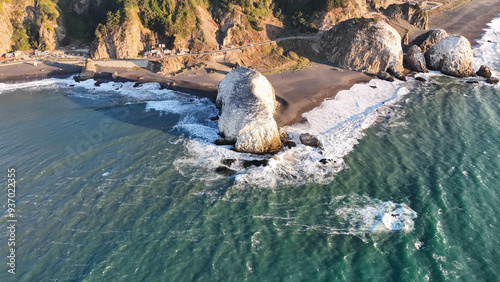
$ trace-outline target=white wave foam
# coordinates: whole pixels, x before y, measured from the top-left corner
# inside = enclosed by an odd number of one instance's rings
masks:
[[[474,47],[475,64],[474,68],[477,70],[482,65],[486,65],[490,67],[493,75],[497,77],[499,76],[500,62],[500,17],[494,19],[488,24],[488,28],[486,28],[482,38],[477,41],[479,45]]]
[[[347,229],[351,234],[361,233],[383,231],[399,231],[399,230],[407,232],[413,230],[414,224],[413,219],[417,218],[417,213],[410,208],[405,204],[400,204],[389,201],[383,202],[379,200],[366,197],[360,197],[356,198],[350,197],[348,201],[343,201],[343,206],[335,211],[336,215],[343,219]]]
[[[375,79],[366,84],[357,84],[349,90],[339,92],[335,99],[326,101],[319,107],[303,115],[308,122],[293,125],[285,128],[291,139],[297,143],[296,147],[285,150],[271,157],[267,166],[244,168],[243,164],[245,160],[262,159],[267,157],[248,154],[243,154],[232,151],[230,147],[218,146],[192,140],[186,143],[192,159],[196,157],[196,161],[179,160],[177,164],[188,163],[204,164],[206,169],[214,169],[220,166],[225,159],[235,159],[229,168],[238,172],[236,179],[239,185],[249,184],[264,187],[273,187],[283,185],[294,185],[315,182],[323,183],[331,181],[335,173],[345,168],[343,157],[352,150],[362,136],[364,130],[375,122],[379,114],[378,110],[387,105],[394,103],[402,96],[409,92],[402,81],[390,82]],[[307,132],[316,135],[323,145],[324,151],[300,144],[299,135]]]
[[[20,83],[11,84],[7,83],[0,83],[0,94],[20,89],[35,88],[42,88],[57,87],[57,82],[58,84],[59,79],[46,79],[42,80],[39,80]]]

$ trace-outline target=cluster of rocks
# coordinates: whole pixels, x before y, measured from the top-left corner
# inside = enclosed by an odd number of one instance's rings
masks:
[[[371,73],[384,80],[392,81],[396,78],[402,80],[407,80],[403,74],[403,53],[401,41],[401,37],[395,29],[383,21],[372,19],[362,18],[360,19],[352,19],[339,23],[323,35],[320,41],[320,47],[328,60],[344,68]],[[445,30],[437,29],[425,33],[415,39],[407,52],[407,64],[412,71],[425,72],[429,70],[438,70],[445,74],[457,77],[469,77],[475,75],[473,53],[470,43],[465,37],[457,35],[449,35]],[[419,19],[418,13],[411,13],[412,10],[405,6],[393,6],[397,7],[385,11],[390,14],[404,13],[398,17],[411,18]],[[490,76],[486,79],[490,83],[495,83],[496,79]]]
[[[469,77],[475,75],[485,77],[488,83],[497,83],[498,79],[491,77],[491,72],[486,66],[482,66],[476,74],[473,69],[474,63],[473,52],[470,43],[465,37],[457,35],[449,35],[444,29],[436,29],[425,33],[415,39],[409,49],[407,55],[407,60],[408,66],[411,70],[419,72],[426,72],[429,70],[438,70],[445,74],[457,77]]]
[[[288,135],[283,129],[278,127],[273,116],[277,106],[274,89],[267,79],[254,69],[239,67],[229,73],[219,84],[216,104],[221,111],[218,119],[221,138],[215,142],[219,145],[234,145],[235,151],[261,154],[274,153],[285,147],[292,147],[296,144],[288,140]],[[340,23],[322,35],[320,42],[321,49],[328,60],[345,68],[376,74],[380,78],[392,81],[396,78],[402,80],[407,80],[403,74],[403,54],[401,37],[395,29],[383,21],[362,18],[348,20]],[[476,75],[484,77],[491,83],[498,83],[498,79],[492,77],[488,67],[483,66],[475,73],[473,67],[473,54],[470,43],[464,36],[448,35],[445,30],[437,29],[428,32],[416,38],[407,53],[408,67],[417,72],[426,72],[430,70],[438,70],[445,74],[460,77],[467,77]],[[321,141],[306,132],[299,137],[302,144],[323,149]],[[408,17],[420,18],[410,13]],[[260,162],[252,165],[266,165]],[[322,160],[324,164],[330,160]]]

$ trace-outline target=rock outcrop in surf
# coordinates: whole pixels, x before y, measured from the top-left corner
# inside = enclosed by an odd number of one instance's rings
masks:
[[[335,63],[342,67],[354,70],[363,71],[376,74],[382,71],[386,71],[390,73],[395,73],[403,70],[403,53],[401,43],[401,37],[396,30],[384,21],[364,18],[357,18],[344,21],[336,25],[322,36],[320,42],[320,46],[329,62]]]
[[[280,131],[273,116],[277,105],[274,89],[267,79],[260,73],[252,69],[244,67],[238,67],[226,75],[226,77],[219,82],[216,103],[221,110],[219,121],[219,130],[221,135],[227,140],[233,140],[235,143],[235,149],[240,152],[257,153],[270,153],[278,151],[283,147],[282,142],[280,139]]]

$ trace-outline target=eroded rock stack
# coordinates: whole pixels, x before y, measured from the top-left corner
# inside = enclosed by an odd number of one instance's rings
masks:
[[[345,21],[338,24],[321,37],[320,45],[326,56],[329,61],[337,64],[342,67],[354,70],[363,71],[376,74],[382,71],[393,73],[399,72],[403,70],[403,53],[401,43],[401,37],[395,29],[385,22],[371,19],[358,18]]]
[[[82,70],[78,76],[78,79],[81,80],[85,80],[93,78],[96,72],[96,67],[92,60],[93,59],[87,58],[85,64],[85,65]]]
[[[255,70],[244,67],[238,67],[226,75],[224,79],[220,81],[218,88],[218,92],[216,101],[217,107],[221,109],[219,121],[219,131],[226,141],[233,141],[235,144],[235,149],[240,152],[257,153],[270,153],[278,151],[283,147],[282,143],[280,139],[280,131],[273,116],[277,105],[274,89],[267,79],[261,74]]]

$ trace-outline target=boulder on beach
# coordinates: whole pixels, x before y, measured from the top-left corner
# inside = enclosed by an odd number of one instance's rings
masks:
[[[364,18],[356,18],[339,23],[323,35],[320,41],[321,48],[325,54],[328,61],[335,63],[342,67],[354,70],[363,71],[375,74],[381,71],[386,71],[393,73],[403,70],[403,53],[401,43],[401,37],[396,30],[384,21]]]
[[[422,52],[421,48],[416,45],[412,45],[409,49],[407,55],[408,53],[408,58],[407,63],[408,61],[408,67],[412,70],[419,72],[428,72],[424,55]]]
[[[434,70],[440,70],[442,73],[458,77],[466,77],[475,75],[473,68],[474,63],[473,54],[470,43],[465,37],[456,35],[451,35],[437,42],[425,55],[428,68]]]
[[[413,40],[413,44],[419,46],[424,54],[438,42],[443,39],[449,36],[449,35],[445,30],[441,29],[435,29],[427,32],[419,36]]]
[[[84,66],[78,77],[79,80],[85,80],[93,78],[96,72],[96,68],[91,58],[87,58]]]
[[[238,67],[226,75],[226,77],[219,82],[216,103],[221,110],[219,121],[219,130],[221,135],[228,139],[236,140],[235,149],[240,152],[257,153],[270,153],[278,151],[282,148],[282,143],[280,139],[280,131],[273,116],[277,105],[274,89],[265,76],[252,69],[244,67]]]

